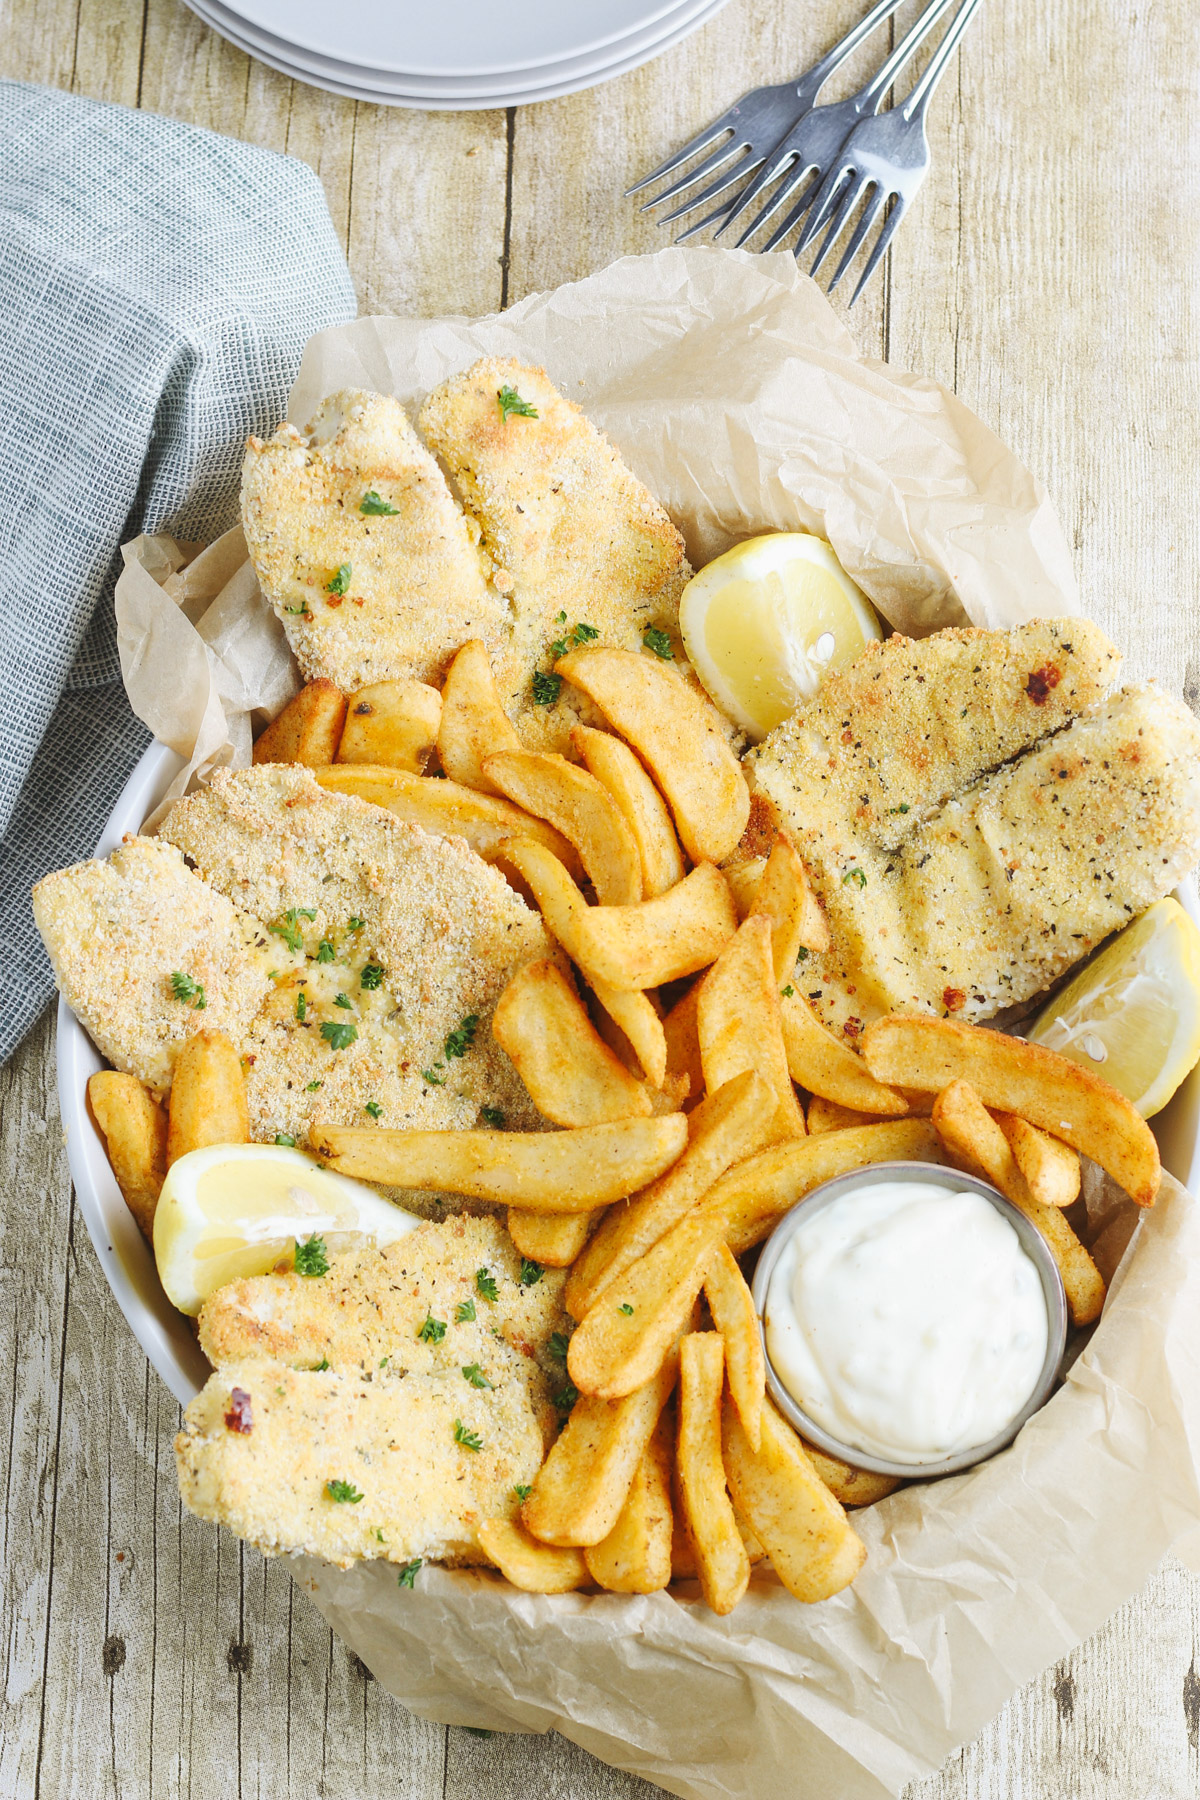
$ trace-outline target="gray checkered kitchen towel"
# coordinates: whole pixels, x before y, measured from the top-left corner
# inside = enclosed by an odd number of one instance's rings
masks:
[[[0,81],[0,938],[14,961],[0,1018],[0,1060],[6,1059],[44,1006],[54,983],[30,910],[29,888],[43,873],[87,856],[148,736],[128,708],[120,679],[112,598],[121,544],[141,531],[165,529],[185,540],[209,541],[235,522],[240,453],[247,433],[274,429],[309,335],[356,314],[354,289],[315,173],[293,159],[158,117],[18,83]]]

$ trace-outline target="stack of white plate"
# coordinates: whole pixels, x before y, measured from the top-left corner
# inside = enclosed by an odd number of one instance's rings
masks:
[[[560,97],[634,69],[676,43],[716,14],[727,0],[553,0],[390,0],[237,0],[187,0],[194,12],[234,45],[290,77],[353,99],[426,110],[483,110]]]

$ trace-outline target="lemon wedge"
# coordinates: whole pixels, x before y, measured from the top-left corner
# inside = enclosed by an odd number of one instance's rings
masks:
[[[780,533],[762,535],[736,546],[703,568],[687,585],[680,602],[680,628],[688,658],[713,701],[756,742],[792,713],[798,703],[812,696],[826,675],[851,663],[870,641],[881,639],[884,631],[868,600],[844,571],[826,541],[806,533]]]
[[[153,1237],[158,1274],[169,1299],[180,1311],[194,1316],[212,1293],[234,1279],[269,1272],[280,1260],[290,1261],[296,1245],[318,1236],[322,1241],[310,1260],[320,1260],[320,1248],[329,1256],[371,1242],[381,1245],[397,1240],[421,1222],[363,1184],[333,1172],[298,1150],[270,1144],[212,1145],[180,1157],[169,1170],[155,1211]]]
[[[1082,1064],[1123,1093],[1145,1118],[1159,1113],[1200,1058],[1200,931],[1176,901],[1168,898],[1156,902],[1100,951],[1048,1004],[1028,1034],[1030,1039]]]

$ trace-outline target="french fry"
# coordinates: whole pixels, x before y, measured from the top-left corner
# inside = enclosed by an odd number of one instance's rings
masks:
[[[614,735],[580,725],[571,731],[571,744],[592,775],[602,782],[620,810],[636,842],[641,866],[643,898],[649,899],[665,892],[682,880],[686,869],[668,807],[639,759],[629,747]]]
[[[146,1239],[152,1241],[153,1217],[167,1167],[167,1115],[135,1076],[106,1069],[93,1074],[87,1082],[87,1094],[94,1118],[105,1140],[109,1161],[124,1200]]]
[[[648,1082],[657,1090],[668,1091],[667,1047],[663,1023],[654,1004],[643,991],[617,990],[593,977],[590,985],[602,1012],[615,1029],[608,1047],[614,1048],[614,1041],[622,1047],[615,1052],[621,1059],[627,1047],[632,1062],[640,1066]]]
[[[1030,1220],[1045,1240],[1059,1269],[1072,1320],[1077,1325],[1089,1324],[1101,1314],[1106,1286],[1091,1256],[1057,1206],[1045,1206],[1034,1199],[1005,1136],[969,1083],[959,1079],[939,1093],[931,1119],[952,1161],[998,1188]]]
[[[689,1142],[682,1156],[664,1176],[627,1204],[614,1206],[570,1273],[564,1295],[566,1307],[575,1319],[582,1319],[611,1282],[626,1272],[694,1208],[727,1170],[759,1149],[767,1136],[772,1115],[771,1091],[756,1072],[748,1069],[711,1095],[688,1117]]]
[[[509,1207],[506,1220],[508,1231],[514,1245],[521,1255],[547,1267],[569,1269],[586,1245],[594,1216],[591,1212],[572,1214],[541,1213]]]
[[[710,1093],[746,1069],[756,1068],[773,1090],[776,1100],[774,1132],[779,1139],[805,1136],[805,1120],[789,1074],[782,1031],[778,989],[774,973],[770,922],[765,917],[752,914],[744,921],[702,983],[697,999],[697,1033],[706,1088]]]
[[[969,1081],[986,1107],[1017,1114],[1098,1163],[1141,1206],[1153,1205],[1162,1175],[1156,1142],[1147,1124],[1123,1095],[1080,1065],[1038,1045],[991,1030],[944,1019],[895,1015],[872,1022],[864,1033],[862,1051],[872,1074],[886,1083],[939,1093],[957,1079]]]
[[[760,1449],[754,1451],[735,1406],[727,1397],[722,1412],[724,1467],[734,1502],[764,1546],[783,1585],[800,1601],[815,1602],[836,1594],[854,1580],[865,1558],[865,1548],[850,1525],[842,1507],[819,1479],[799,1440],[769,1403],[763,1405]]]
[[[540,1542],[588,1546],[602,1543],[617,1523],[635,1472],[675,1384],[678,1370],[678,1350],[671,1347],[660,1368],[647,1383],[614,1402],[584,1396],[577,1400],[562,1432],[551,1448],[521,1512],[524,1525]]]
[[[219,1031],[199,1031],[186,1040],[175,1061],[169,1101],[167,1141],[167,1167],[192,1150],[215,1144],[237,1144],[249,1141],[249,1121],[245,1077],[240,1059],[230,1039]]]
[[[887,1497],[902,1484],[899,1479],[856,1468],[849,1464],[820,1450],[801,1437],[799,1441],[817,1476],[843,1507],[864,1507]]]
[[[366,686],[349,696],[336,762],[394,767],[420,776],[438,738],[443,699],[436,689],[415,680],[391,680]]]
[[[673,1462],[671,1489],[673,1520],[671,1552],[671,1580],[694,1579],[697,1574],[695,1553],[684,1514],[679,1484],[678,1459]],[[764,1560],[767,1553],[735,1505],[733,1509],[736,1524],[752,1566]]]
[[[449,1192],[552,1214],[586,1212],[637,1191],[667,1169],[683,1151],[688,1136],[685,1116],[673,1115],[627,1120],[568,1131],[519,1133],[478,1130],[427,1131],[317,1125],[310,1132],[311,1146],[338,1171],[395,1186]]]
[[[902,1116],[910,1110],[904,1096],[874,1079],[858,1054],[824,1027],[805,998],[796,992],[780,995],[782,1026],[788,1068],[793,1082],[811,1093],[860,1112],[880,1116]]]
[[[654,1109],[641,1083],[628,1071],[596,1031],[568,975],[550,960],[539,960],[523,966],[510,980],[495,1007],[492,1029],[495,1040],[511,1059],[539,1112],[559,1126],[579,1127],[633,1117],[649,1117]]]
[[[738,928],[728,886],[721,872],[710,864],[700,864],[668,893],[636,905],[605,905],[587,908],[578,920],[578,959],[586,974],[619,989],[648,989],[684,977],[712,964]]]
[[[575,874],[580,868],[574,848],[550,827],[501,798],[476,792],[444,778],[413,775],[404,770],[373,765],[340,763],[314,772],[320,785],[333,792],[350,795],[385,808],[399,818],[437,836],[462,836],[485,861],[502,860],[512,837],[530,837],[551,854],[567,870]]]
[[[307,684],[260,734],[253,746],[252,760],[255,765],[274,763],[302,764],[314,768],[333,763],[341,738],[347,707],[346,697],[331,681],[321,678]]]
[[[781,830],[766,862],[750,911],[768,918],[772,926],[773,954],[777,982],[788,982],[794,972],[800,948],[819,952],[829,948],[830,936],[826,919],[811,890],[803,863],[790,837]]]
[[[744,1593],[750,1577],[750,1563],[728,1495],[722,1453],[722,1396],[724,1357],[722,1337],[716,1332],[686,1334],[680,1349],[678,1455],[681,1498],[702,1592],[710,1608],[721,1616],[730,1612]]]
[[[750,799],[744,775],[722,732],[716,710],[673,671],[655,658],[623,650],[598,647],[573,651],[556,661],[555,670],[588,695],[646,764],[671,809],[682,845],[694,863],[720,863],[734,852],[749,817]]]
[[[625,1502],[611,1531],[599,1544],[585,1548],[584,1557],[590,1576],[607,1591],[647,1594],[666,1588],[672,1576],[673,1510],[671,1500],[672,1420],[665,1410],[637,1465]]]
[[[722,1237],[723,1217],[702,1207],[693,1210],[655,1244],[653,1248],[603,1289],[573,1334],[568,1355],[568,1371],[579,1392],[616,1400],[653,1378],[690,1315]]]
[[[1081,1188],[1081,1168],[1078,1154],[1067,1145],[1014,1114],[997,1112],[992,1115],[1003,1132],[1033,1198],[1041,1204],[1061,1208],[1071,1205],[1079,1196]]]
[[[671,1009],[662,1023],[666,1045],[666,1067],[669,1074],[687,1082],[686,1106],[689,1111],[703,1099],[705,1086],[696,1021],[698,997],[701,980],[693,983]]]
[[[759,1448],[761,1410],[765,1395],[765,1363],[758,1318],[752,1296],[736,1260],[726,1245],[721,1244],[705,1278],[704,1290],[716,1329],[724,1343],[725,1368],[730,1393],[754,1450]]]
[[[768,858],[764,855],[743,861],[724,864],[722,870],[730,886],[740,923],[751,913]]]
[[[642,901],[642,875],[637,843],[619,808],[603,784],[586,770],[558,755],[517,749],[498,752],[484,758],[483,775],[502,794],[529,813],[548,823],[572,843],[601,905],[627,907]]]
[[[449,666],[442,692],[442,709],[438,735],[439,758],[446,776],[456,783],[484,793],[497,792],[482,770],[485,758],[500,751],[520,749],[520,740],[504,709],[484,644],[478,640],[470,640],[462,646]]]
[[[948,1160],[930,1120],[921,1118],[884,1122],[776,1144],[738,1164],[716,1183],[703,1203],[703,1211],[718,1213],[723,1217],[725,1240],[736,1257],[767,1237],[785,1212],[812,1189],[835,1177],[875,1163],[895,1160],[944,1163]]]
[[[866,1113],[844,1106],[814,1094],[807,1110],[806,1119],[809,1135],[815,1135],[868,1124],[884,1122],[883,1115]]]
[[[539,1542],[518,1524],[503,1518],[493,1518],[480,1524],[477,1531],[480,1546],[491,1561],[514,1586],[527,1592],[551,1594],[568,1592],[588,1583],[589,1577],[583,1552],[576,1548],[555,1548]]]

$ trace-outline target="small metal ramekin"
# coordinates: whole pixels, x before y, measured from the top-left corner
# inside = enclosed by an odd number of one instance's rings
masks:
[[[828,1454],[863,1470],[909,1480],[923,1480],[947,1475],[980,1463],[1007,1446],[1029,1418],[1045,1404],[1057,1382],[1065,1348],[1068,1314],[1060,1273],[1041,1234],[1005,1196],[984,1181],[946,1166],[916,1162],[879,1163],[833,1179],[816,1188],[788,1211],[763,1245],[752,1287],[763,1345],[767,1387],[777,1408],[807,1440]],[[895,1462],[880,1458],[833,1438],[802,1409],[777,1376],[771,1362],[763,1321],[771,1278],[780,1255],[799,1224],[847,1192],[893,1181],[932,1181],[953,1191],[980,1194],[1010,1223],[1040,1275],[1049,1318],[1047,1354],[1038,1382],[1025,1405],[1005,1429],[983,1444],[940,1459],[921,1462]]]

